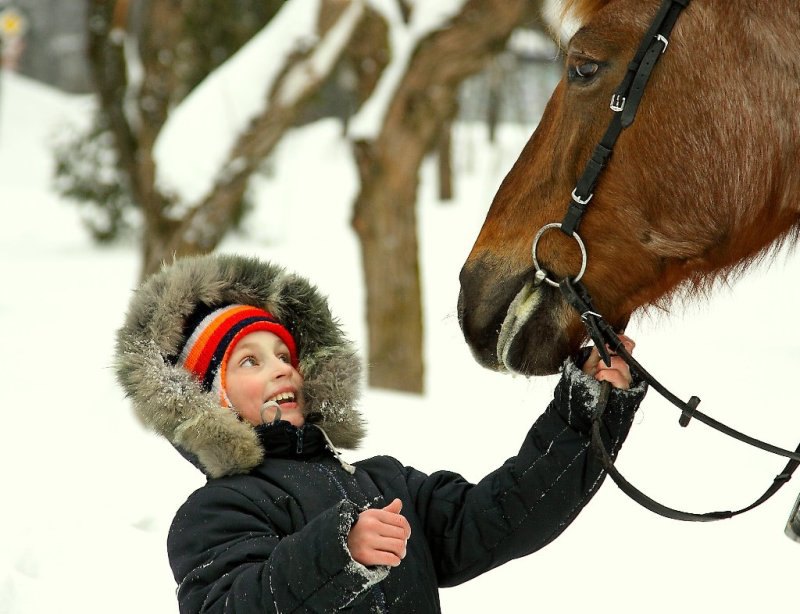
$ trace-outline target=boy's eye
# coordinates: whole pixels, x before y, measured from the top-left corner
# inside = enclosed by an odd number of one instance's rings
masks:
[[[290,357],[288,354],[282,353],[278,355],[278,359],[285,363],[290,363]]]
[[[245,367],[252,367],[257,365],[257,362],[255,358],[251,356],[246,356],[248,357],[243,358],[239,363],[240,366]]]

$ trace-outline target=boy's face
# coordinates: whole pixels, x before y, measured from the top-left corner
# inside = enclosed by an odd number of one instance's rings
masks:
[[[243,419],[256,426],[262,424],[261,408],[269,401],[277,401],[281,411],[281,419],[289,422],[296,426],[302,426],[304,422],[303,410],[304,400],[302,392],[303,376],[291,365],[289,349],[277,335],[264,331],[257,331],[246,335],[235,346],[229,358],[226,373],[226,393],[234,408]],[[273,405],[264,410],[263,422],[273,421],[276,412]]]

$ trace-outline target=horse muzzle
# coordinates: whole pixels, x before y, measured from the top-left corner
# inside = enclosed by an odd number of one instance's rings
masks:
[[[527,375],[549,375],[558,371],[571,346],[567,329],[573,316],[558,290],[535,281],[532,268],[512,277],[501,277],[483,262],[475,261],[466,263],[460,274],[461,286],[458,304],[459,324],[475,359],[483,366],[496,371],[505,371]]]

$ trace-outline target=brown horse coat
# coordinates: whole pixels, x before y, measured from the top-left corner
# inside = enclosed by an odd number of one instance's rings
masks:
[[[666,52],[656,66],[632,126],[622,132],[579,230],[588,252],[585,282],[598,308],[612,324],[622,327],[636,308],[662,303],[681,289],[705,289],[711,281],[737,273],[781,243],[797,237],[800,211],[800,114],[796,111],[800,93],[800,17],[795,0],[756,2],[741,0],[693,0],[678,20]],[[461,275],[460,318],[465,337],[482,365],[532,374],[550,374],[585,338],[582,325],[554,287],[525,288],[534,275],[530,244],[539,227],[562,219],[575,183],[612,116],[608,102],[659,5],[659,0],[573,0],[566,5],[582,23],[567,46],[564,72],[533,135],[499,189]],[[536,251],[541,264],[555,278],[576,274],[581,261],[574,241],[556,230],[545,234]],[[513,316],[516,333],[501,352],[497,345],[502,327]]]

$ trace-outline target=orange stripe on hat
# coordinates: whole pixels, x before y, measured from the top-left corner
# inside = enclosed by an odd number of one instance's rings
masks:
[[[178,361],[188,370],[197,373],[205,373],[211,356],[204,356],[210,349],[212,353],[224,333],[225,325],[228,324],[228,328],[236,323],[235,316],[245,310],[253,309],[244,305],[233,305],[211,312],[207,317],[203,319],[187,341],[184,350]]]

